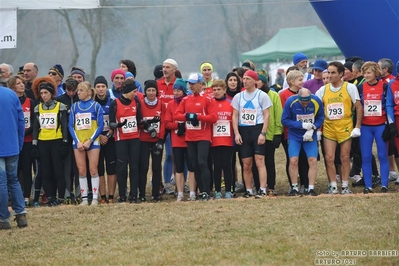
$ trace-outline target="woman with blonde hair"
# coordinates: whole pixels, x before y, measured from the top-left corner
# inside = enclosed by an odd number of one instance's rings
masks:
[[[93,196],[93,200],[91,205],[98,205],[99,182],[98,167],[100,148],[99,136],[103,129],[104,125],[103,114],[103,110],[100,104],[94,100],[95,93],[89,82],[85,81],[78,84],[77,91],[79,101],[73,104],[70,110],[69,123],[69,130],[73,140],[73,145],[75,158],[79,174],[79,182],[82,193],[82,201],[81,205],[88,205],[88,200],[87,196],[88,192],[88,183],[86,175],[87,172],[86,157],[87,156],[89,163],[89,169],[91,177]]]

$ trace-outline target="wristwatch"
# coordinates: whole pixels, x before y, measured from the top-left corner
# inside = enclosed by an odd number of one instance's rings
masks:
[[[107,133],[106,136],[108,138],[109,138],[113,135],[108,133]]]
[[[264,136],[266,136],[266,132],[261,132],[260,134]]]

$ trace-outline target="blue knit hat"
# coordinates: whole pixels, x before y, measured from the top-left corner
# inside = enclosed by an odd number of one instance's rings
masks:
[[[182,90],[185,96],[188,92],[187,87],[187,81],[183,80],[185,79],[177,78],[174,83],[173,88],[174,89]]]
[[[300,52],[299,52],[295,54],[294,53],[293,60],[294,65],[295,65],[301,61],[304,60],[308,60],[308,58],[304,53]]]

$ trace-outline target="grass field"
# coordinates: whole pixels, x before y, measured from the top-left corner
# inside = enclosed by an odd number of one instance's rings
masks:
[[[28,210],[28,228],[20,229],[12,222],[12,230],[0,231],[0,265],[312,265],[324,263],[348,265],[399,265],[399,193],[395,192],[395,186],[390,182],[389,194],[380,194],[364,195],[361,188],[354,188],[354,195],[321,195],[317,197],[286,197],[288,187],[283,163],[279,163],[277,169],[278,176],[276,188],[280,196],[256,200],[239,198],[228,200],[212,200],[208,202],[175,202],[174,196],[166,196],[163,202],[157,203],[101,205],[96,207],[86,206],[75,206],[45,207]],[[324,167],[319,162],[319,174],[315,191],[322,193],[327,185]],[[278,162],[285,162],[282,148],[275,154]],[[390,253],[373,253],[373,250],[395,250]],[[358,255],[354,253],[343,255],[351,250],[362,250]]]

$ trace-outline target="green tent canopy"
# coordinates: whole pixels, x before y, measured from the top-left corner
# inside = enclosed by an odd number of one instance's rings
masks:
[[[294,54],[298,52],[302,52],[308,56],[308,58],[315,58],[337,56],[342,55],[340,50],[332,38],[326,33],[315,26],[309,26],[307,27],[287,28],[279,30],[275,36],[274,36],[267,42],[261,46],[253,50],[241,54],[240,58],[241,62],[246,60],[250,60],[255,63],[260,63],[275,62],[281,60],[289,59],[291,61]]]

